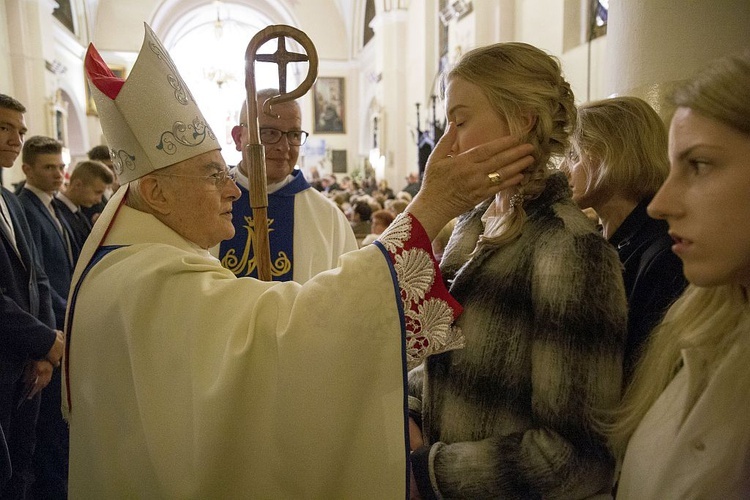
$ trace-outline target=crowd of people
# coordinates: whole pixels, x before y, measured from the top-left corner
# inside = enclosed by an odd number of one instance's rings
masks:
[[[381,182],[333,176],[307,181],[295,166],[306,137],[298,102],[279,102],[257,117],[264,151],[273,282],[258,282],[249,165],[226,166],[216,139],[189,93],[174,93],[185,85],[155,34],[146,26],[144,45],[126,82],[113,75],[92,45],[84,63],[108,145],[95,148],[66,175],[59,141],[28,133],[23,103],[0,93],[0,166],[9,169],[20,154],[26,180],[15,194],[3,186],[0,211],[0,498],[222,497],[327,498],[747,498],[750,494],[750,430],[746,414],[750,377],[750,52],[722,58],[674,90],[675,110],[668,128],[647,102],[634,97],[616,97],[578,105],[557,59],[526,43],[498,43],[467,52],[440,77],[448,127],[430,157],[423,178],[411,173],[399,193]],[[238,152],[250,148],[247,102],[232,133]],[[193,122],[195,133],[163,144],[165,134],[179,134],[175,122]],[[258,91],[258,110],[277,91]]]
[[[322,178],[318,177],[311,182],[312,186],[323,193],[345,214],[354,232],[359,247],[373,242],[382,231],[378,229],[372,231],[372,226],[375,222],[375,214],[380,211],[388,212],[394,217],[404,211],[421,184],[416,173],[410,173],[406,178],[407,183],[402,190],[395,192],[390,188],[387,180],[383,179],[377,182],[372,178],[368,177],[359,181],[348,175],[343,176],[340,182],[335,174],[331,173]],[[382,212],[379,217],[381,222],[387,218]]]

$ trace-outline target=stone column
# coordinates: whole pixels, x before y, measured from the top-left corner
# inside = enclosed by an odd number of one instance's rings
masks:
[[[375,32],[375,40],[377,44],[377,71],[382,77],[378,84],[377,98],[382,105],[383,112],[378,124],[380,137],[380,152],[385,158],[384,176],[396,190],[402,186],[405,173],[411,170],[418,170],[416,165],[409,165],[407,150],[410,146],[407,113],[412,113],[413,105],[407,101],[406,89],[409,84],[406,70],[408,34],[408,13],[405,8],[394,8],[390,10],[379,12],[371,24]]]
[[[667,102],[671,89],[681,80],[687,79],[710,61],[724,55],[750,47],[750,0],[690,0],[626,1],[610,1],[610,7],[607,34],[608,62],[604,64],[608,76],[607,91],[612,94],[637,96],[646,100],[667,120],[673,111]]]

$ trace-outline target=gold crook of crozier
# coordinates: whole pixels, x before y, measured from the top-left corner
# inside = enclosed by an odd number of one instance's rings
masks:
[[[243,162],[247,167],[250,190],[250,205],[252,209],[255,228],[253,244],[258,268],[258,278],[264,281],[271,281],[271,262],[267,223],[267,207],[268,207],[264,150],[259,139],[257,91],[255,79],[255,62],[271,62],[278,65],[279,81],[279,95],[270,98],[263,103],[263,112],[272,116],[271,110],[274,104],[295,100],[302,96],[311,88],[317,77],[318,57],[313,43],[305,33],[293,27],[285,25],[271,25],[262,30],[251,39],[245,52],[245,85],[247,97],[246,101],[248,122],[245,131],[247,135],[243,152]],[[288,63],[308,61],[308,72],[306,78],[297,88],[290,92],[286,93],[286,68]],[[278,50],[272,54],[256,54],[260,47],[273,38],[278,38]],[[302,46],[306,54],[286,51],[286,37],[294,39]]]

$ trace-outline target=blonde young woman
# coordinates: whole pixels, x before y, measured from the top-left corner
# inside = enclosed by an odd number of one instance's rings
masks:
[[[668,223],[648,217],[646,207],[667,177],[669,171],[667,131],[661,119],[648,103],[635,97],[617,97],[584,104],[578,108],[578,119],[571,142],[571,150],[562,168],[568,173],[574,199],[581,209],[593,208],[601,221],[603,236],[616,248],[623,267],[623,278],[629,306],[627,338],[624,365],[625,383],[629,379],[644,343],[652,329],[662,318],[666,310],[682,292],[685,287],[681,261],[671,250],[672,240],[668,233]]]
[[[611,435],[614,448],[624,458],[617,499],[705,498],[750,499],[750,306],[748,295],[750,280],[750,53],[720,60],[675,93],[674,102],[678,106],[671,123],[669,145],[671,167],[669,177],[648,207],[650,215],[667,220],[674,243],[673,250],[682,260],[689,285],[682,297],[672,306],[653,336],[623,402],[621,414]]]
[[[501,136],[512,135],[535,146],[535,163],[527,169],[520,188],[506,190],[459,218],[440,265],[454,295],[465,309],[459,323],[466,337],[466,348],[430,358],[409,376],[411,420],[413,495],[429,498],[581,498],[610,490],[615,466],[604,437],[593,428],[591,414],[597,409],[611,408],[619,402],[623,346],[626,326],[626,304],[618,255],[572,201],[567,177],[551,168],[551,159],[566,152],[576,114],[573,95],[557,61],[537,48],[521,43],[501,43],[470,51],[443,77],[444,96],[454,156]]]

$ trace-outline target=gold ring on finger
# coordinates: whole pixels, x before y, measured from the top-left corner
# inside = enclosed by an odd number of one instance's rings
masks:
[[[495,171],[497,172],[492,172],[487,175],[491,183],[495,184],[499,184],[503,182],[503,180],[502,176],[499,172]]]

